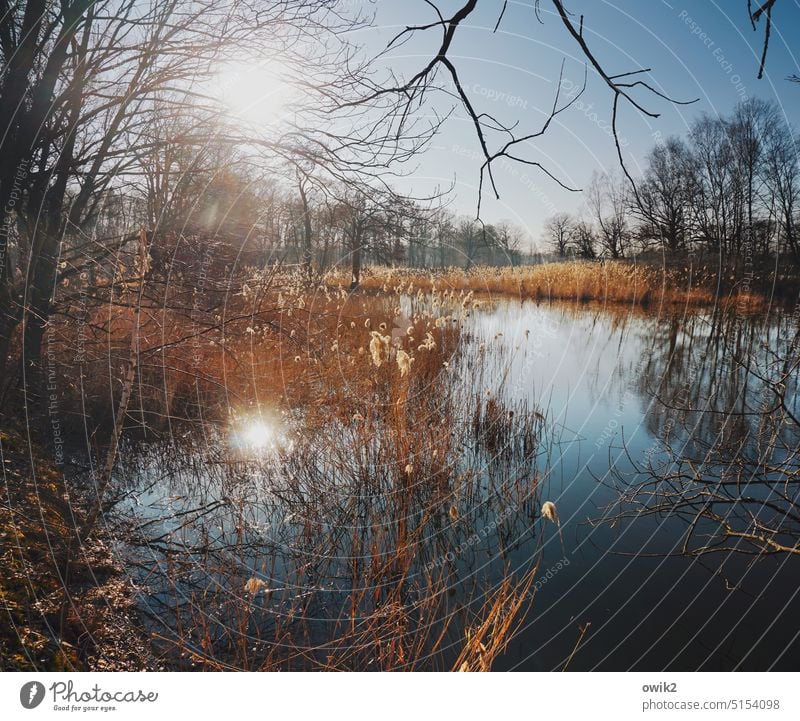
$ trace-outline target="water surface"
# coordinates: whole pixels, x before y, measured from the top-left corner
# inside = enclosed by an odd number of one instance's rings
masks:
[[[419,572],[446,567],[455,609],[462,598],[468,607],[509,570],[524,569],[540,558],[539,572],[521,630],[495,668],[529,670],[574,670],[796,669],[799,662],[800,560],[791,554],[753,555],[746,544],[727,543],[728,551],[693,555],[715,532],[699,523],[687,545],[686,534],[692,516],[665,508],[662,513],[637,517],[619,495],[647,479],[646,468],[672,468],[673,455],[705,459],[710,476],[725,471],[732,458],[758,452],[764,433],[758,412],[770,398],[752,369],[770,367],[771,351],[787,346],[794,334],[793,318],[787,314],[759,317],[704,312],[685,315],[505,301],[482,305],[467,321],[454,371],[463,375],[461,393],[495,399],[534,420],[537,441],[495,433],[489,443],[469,442],[468,419],[462,419],[463,448],[452,471],[465,481],[453,485],[445,502],[432,495],[407,510],[409,526],[420,530]],[[201,608],[202,600],[231,583],[229,567],[215,574],[206,554],[210,538],[219,543],[219,556],[241,566],[241,580],[257,575],[275,588],[263,602],[259,639],[268,638],[271,619],[297,608],[298,598],[310,597],[304,609],[324,626],[341,616],[355,570],[383,537],[377,529],[351,541],[344,525],[352,497],[364,503],[364,489],[347,486],[344,459],[318,457],[331,486],[303,492],[331,497],[318,527],[299,517],[280,480],[291,471],[291,462],[266,456],[255,466],[232,462],[221,437],[206,440],[203,458],[189,452],[164,465],[162,452],[128,454],[117,481],[130,491],[118,509],[127,526],[147,530],[148,543],[127,553],[136,561],[134,576],[142,588],[142,609],[150,623],[175,626],[172,610],[178,606],[198,607],[196,614],[225,619],[225,607]],[[397,512],[379,482],[364,514]],[[449,631],[444,656],[456,654],[465,632],[460,620]],[[541,518],[538,508],[544,499],[556,503],[559,527]],[[786,402],[797,412],[796,373],[786,379]],[[169,587],[158,584],[159,574],[174,573],[177,564],[183,585]],[[780,429],[785,446],[796,448],[800,440],[791,429]],[[771,490],[753,487],[758,502],[769,500]],[[332,422],[327,441],[348,431]],[[217,463],[209,466],[207,448],[217,448]],[[446,514],[455,504],[459,521],[447,522]],[[431,520],[430,508],[441,502],[443,513]],[[468,368],[480,360],[483,368],[477,378]],[[421,453],[428,430],[419,428]],[[726,506],[731,519],[742,509]]]

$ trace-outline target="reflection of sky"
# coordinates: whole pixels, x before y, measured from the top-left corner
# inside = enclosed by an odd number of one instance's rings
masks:
[[[595,451],[598,440],[604,449],[624,427],[630,435],[635,433],[643,420],[643,401],[629,387],[631,377],[647,350],[642,330],[654,322],[640,318],[626,319],[625,324],[618,324],[613,317],[600,312],[573,313],[527,303],[521,307],[517,304],[501,304],[494,313],[478,314],[474,325],[488,343],[501,343],[510,351],[499,362],[509,361],[511,369],[504,393],[514,397],[521,395],[540,405],[549,404],[548,412],[557,426],[563,427],[563,441],[582,439],[582,446]]]
[[[765,630],[762,618],[787,620],[790,609],[795,609],[796,568],[780,565],[780,559],[766,559],[751,567],[748,559],[715,557],[712,561],[661,556],[679,553],[684,524],[669,518],[650,518],[616,527],[589,525],[617,495],[606,486],[610,459],[624,472],[632,468],[627,454],[622,451],[622,436],[631,458],[641,465],[648,456],[657,462],[661,447],[657,432],[665,412],[648,392],[667,371],[673,322],[639,314],[617,315],[566,306],[543,306],[500,302],[493,311],[475,314],[473,327],[486,344],[502,345],[513,359],[503,392],[510,397],[526,397],[544,409],[555,424],[554,434],[561,439],[550,450],[551,472],[542,496],[556,502],[561,519],[568,563],[539,588],[528,627],[512,645],[505,666],[546,670],[560,667],[576,642],[579,622],[592,621],[591,638],[573,668],[586,669],[611,663],[613,668],[731,668],[735,660],[745,658],[744,667],[765,668],[774,660],[772,649],[785,649],[787,640],[776,627]],[[698,354],[708,334],[701,317],[695,339],[677,332],[677,353]],[[543,572],[556,565],[564,555],[557,538],[546,544]],[[709,388],[710,376],[701,373],[692,381],[701,395]],[[726,579],[741,579],[744,591],[730,592]],[[687,382],[687,365],[675,367],[684,369],[672,382],[679,386]],[[775,324],[767,326],[775,347]],[[692,320],[683,318],[680,327],[690,327]]]
[[[778,100],[785,118],[792,122],[800,108],[800,92],[783,78],[799,71],[793,51],[795,31],[800,24],[800,6],[793,2],[777,3],[765,78],[756,80],[764,23],[754,33],[748,20],[745,0],[678,4],[664,1],[618,0],[614,3],[574,0],[568,5],[575,18],[585,14],[584,35],[600,59],[612,74],[653,67],[649,80],[657,90],[680,99],[700,98],[693,106],[675,106],[642,93],[637,94],[660,119],[647,118],[626,107],[620,110],[620,133],[625,155],[635,169],[658,136],[684,135],[687,127],[701,112],[728,114],[743,96]],[[584,61],[576,44],[553,14],[550,2],[541,2],[543,25],[536,21],[532,3],[510,2],[498,34],[490,34],[502,2],[478,2],[478,9],[460,28],[450,52],[461,70],[461,80],[479,112],[488,112],[507,124],[520,120],[520,128],[536,131],[551,108],[562,59],[566,61],[565,77],[569,83],[582,84]],[[590,73],[587,91],[581,99],[583,104],[558,117],[544,138],[530,144],[530,157],[546,162],[549,169],[574,186],[584,187],[593,170],[616,169],[616,152],[608,131],[612,107],[608,89],[596,75]],[[581,195],[563,190],[532,168],[496,166],[502,198],[496,202],[486,193],[485,218],[508,218],[529,228],[534,239],[539,237],[541,220],[556,210],[574,210],[584,201]],[[463,113],[457,113],[413,175],[413,187],[445,185],[457,177],[457,210],[474,213],[479,163],[470,155],[480,150],[473,129]],[[377,22],[381,29],[359,33],[358,39],[379,50],[405,25],[436,20],[430,8],[421,0],[406,2],[385,0],[377,3]],[[396,50],[393,67],[417,72],[440,40],[440,34],[435,29]],[[462,3],[441,3],[446,14]]]
[[[607,476],[610,458],[624,468],[628,467],[622,447],[624,440],[629,452],[641,458],[655,440],[644,424],[647,400],[641,397],[632,386],[635,370],[647,351],[644,330],[653,326],[654,320],[641,317],[620,318],[601,312],[574,312],[568,307],[539,306],[533,303],[500,303],[494,312],[477,314],[474,325],[487,344],[502,344],[509,352],[499,357],[500,365],[511,368],[502,394],[511,397],[526,397],[545,412],[552,426],[556,442],[550,454],[549,497],[557,502],[563,522],[577,538],[577,525],[599,515],[599,508],[613,500],[613,494],[594,480]],[[604,528],[592,534],[606,536]]]

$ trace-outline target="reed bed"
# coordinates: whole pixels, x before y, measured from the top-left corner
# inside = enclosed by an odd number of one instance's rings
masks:
[[[136,384],[126,419],[126,437],[106,504],[111,525],[126,550],[126,570],[140,590],[138,610],[158,663],[170,668],[221,670],[395,669],[488,670],[504,651],[529,608],[541,547],[537,474],[544,423],[542,411],[475,392],[485,355],[472,346],[463,322],[479,303],[468,293],[392,289],[376,295],[311,284],[293,274],[251,273],[235,287],[207,293],[201,306],[182,297],[178,286],[167,300],[154,294],[138,317],[139,353]],[[61,367],[64,404],[79,388],[92,420],[112,415],[101,399],[119,394],[119,370],[136,328],[134,310],[123,292],[114,303],[90,310],[85,327],[103,331],[83,340],[81,364]],[[51,341],[66,358],[75,337],[74,313],[65,313],[65,320],[53,327]],[[263,448],[236,441],[237,431],[257,423],[269,428],[273,439]],[[524,546],[523,561],[510,558]]]
[[[76,305],[64,308],[49,332],[47,343],[63,408],[83,407],[91,436],[109,427],[112,397],[118,396],[122,377],[120,367],[128,358],[132,334],[139,336],[135,388],[126,421],[129,431],[147,435],[171,433],[182,426],[205,422],[227,423],[232,417],[278,407],[285,411],[303,409],[308,421],[353,415],[360,397],[380,392],[387,396],[408,384],[412,394],[445,370],[458,345],[459,325],[472,308],[469,299],[436,296],[403,308],[403,293],[364,294],[308,284],[299,274],[270,271],[247,273],[235,286],[203,291],[202,303],[194,302],[190,279],[144,296],[144,310],[137,316],[135,287],[99,301],[87,310]]]
[[[678,306],[702,307],[717,305],[734,305],[749,312],[763,308],[764,298],[743,286],[737,286],[733,279],[725,279],[731,289],[722,294],[717,292],[717,278],[709,269],[663,268],[623,261],[584,262],[576,261],[517,267],[475,267],[470,270],[451,268],[445,270],[425,271],[416,269],[374,268],[364,273],[361,282],[362,287],[373,291],[404,290],[408,292],[424,291],[476,293],[545,301],[566,301],[616,303],[643,306]],[[334,273],[328,279],[333,286],[343,286],[349,280]]]

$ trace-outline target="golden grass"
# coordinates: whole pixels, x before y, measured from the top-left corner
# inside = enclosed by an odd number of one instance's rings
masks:
[[[288,273],[266,279],[255,276],[242,282],[243,291],[229,293],[213,307],[188,309],[174,298],[151,297],[140,317],[136,386],[128,415],[128,423],[157,431],[185,421],[228,422],[232,415],[256,411],[262,407],[302,408],[308,410],[308,422],[324,423],[329,417],[348,418],[358,411],[356,399],[381,393],[387,402],[396,399],[403,386],[417,387],[431,381],[445,366],[456,342],[461,315],[468,312],[469,302],[453,302],[448,312],[442,312],[444,300],[433,310],[416,310],[407,318],[401,309],[401,293],[353,294],[328,287],[312,287]],[[119,368],[127,356],[135,323],[134,297],[122,296],[111,303],[94,307],[80,329],[73,320],[54,322],[49,342],[63,378],[64,407],[84,407],[98,428],[108,427],[110,410],[106,405],[111,394],[119,393]],[[81,341],[80,363],[76,361],[76,336],[92,328],[94,333]],[[75,317],[76,309],[64,314]]]
[[[516,267],[476,267],[468,271],[455,268],[440,271],[376,268],[364,272],[361,285],[364,289],[378,291],[432,292],[456,292],[498,295],[523,299],[635,304],[643,306],[680,305],[700,307],[718,304],[733,304],[750,311],[763,307],[764,298],[753,292],[733,291],[719,298],[715,293],[715,279],[705,268],[693,275],[689,269],[661,268],[624,261],[587,262],[575,261]],[[332,274],[328,281],[335,285],[344,285],[349,279]]]

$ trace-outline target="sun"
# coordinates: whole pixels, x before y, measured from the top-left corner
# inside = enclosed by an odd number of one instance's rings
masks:
[[[286,69],[280,62],[273,60],[254,60],[247,62],[229,62],[222,65],[212,80],[212,93],[226,109],[227,113],[234,119],[257,126],[272,125],[277,123],[288,113],[291,102],[297,95],[297,89],[288,81]]]

